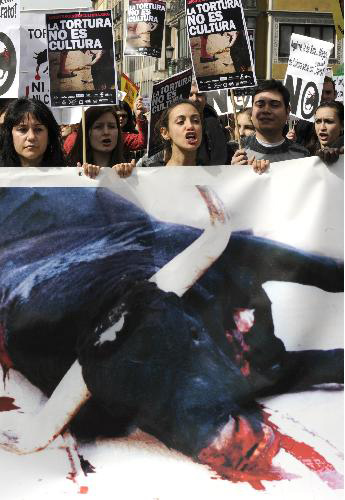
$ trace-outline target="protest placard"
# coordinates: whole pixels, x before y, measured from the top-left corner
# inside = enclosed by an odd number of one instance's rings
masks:
[[[217,90],[215,91],[210,91],[206,93],[206,97],[207,103],[211,105],[216,111],[218,115],[221,115],[230,113],[234,113],[233,105],[228,90]],[[247,107],[251,107],[252,103],[252,96],[250,95],[234,94],[235,111],[238,112]]]
[[[155,133],[155,129],[157,122],[160,117],[162,112],[175,102],[181,99],[186,99],[189,97],[192,80],[192,68],[179,73],[163,81],[153,85],[151,101],[150,123],[148,145],[148,155],[149,157],[163,149],[163,145],[160,140],[158,134]]]
[[[334,72],[333,79],[335,83],[336,95],[336,100],[342,102],[344,102],[344,66],[342,63]]]
[[[313,122],[313,117],[316,109],[320,102],[321,98],[324,78],[326,74],[329,57],[334,44],[332,43],[293,33],[290,40],[290,52],[287,70],[284,83],[290,93],[291,114],[301,119]]]
[[[21,13],[20,39],[21,53],[20,63],[19,92],[20,95],[39,100],[50,106],[50,95],[48,65],[45,14],[39,11],[33,12],[24,12]]]
[[[144,56],[148,56],[160,58],[161,56],[166,6],[165,0],[129,0],[127,19],[127,25],[126,42],[124,51],[124,55]]]
[[[20,17],[20,56],[19,79],[19,95],[39,100],[50,106],[50,85],[48,67],[47,44],[46,13],[38,10],[22,11]],[[56,109],[53,113],[57,119],[59,114]],[[60,11],[54,9],[54,13],[59,13]]]
[[[249,87],[256,84],[256,79],[248,35],[241,0],[218,0],[214,1],[200,0],[187,0],[187,26],[194,70],[200,92],[220,89]]]
[[[123,100],[128,103],[128,104],[133,110],[134,103],[138,95],[139,90],[138,88],[126,74],[122,73],[121,78],[121,91],[126,93],[126,95]]]
[[[75,12],[67,12],[56,14],[46,14],[48,41],[48,54],[51,102],[51,106],[108,105],[117,103],[116,80],[116,73],[114,57],[114,48],[111,10],[107,11]]]
[[[20,0],[9,0],[1,2],[0,9],[0,98],[14,98],[18,97],[19,78],[20,44]]]

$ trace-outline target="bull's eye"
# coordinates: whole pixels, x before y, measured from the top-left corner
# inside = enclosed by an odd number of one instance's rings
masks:
[[[199,336],[198,331],[196,327],[191,327],[190,330],[191,336],[193,340],[199,340]]]

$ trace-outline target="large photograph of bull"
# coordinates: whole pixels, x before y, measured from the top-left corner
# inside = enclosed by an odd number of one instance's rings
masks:
[[[288,350],[275,332],[271,302],[263,286],[268,281],[299,283],[335,294],[343,291],[343,262],[336,258],[305,251],[270,239],[256,236],[250,231],[232,231],[231,217],[213,187],[199,185],[194,187],[207,209],[210,223],[203,229],[159,220],[134,203],[107,188],[2,188],[0,199],[0,358],[5,380],[15,368],[50,398],[40,413],[25,420],[25,415],[0,412],[0,447],[10,452],[24,454],[42,450],[66,428],[81,442],[102,436],[113,437],[123,436],[138,428],[211,469],[220,477],[233,482],[246,482],[256,489],[264,489],[262,481],[277,481],[284,478],[283,472],[273,466],[274,457],[283,449],[288,450],[286,439],[271,422],[257,399],[283,393],[304,391],[323,384],[334,384],[338,389],[343,382],[343,349]],[[330,487],[341,488],[342,475],[327,461],[327,475],[322,467],[317,472]],[[313,468],[323,460],[315,450]]]

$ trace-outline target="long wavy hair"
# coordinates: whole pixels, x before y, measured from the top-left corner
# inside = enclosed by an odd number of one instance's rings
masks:
[[[338,101],[324,101],[316,108],[315,114],[319,109],[324,108],[330,108],[334,109],[339,120],[341,125],[341,131],[339,137],[343,134],[344,128],[344,106],[342,102]],[[315,155],[316,151],[320,149],[321,146],[317,135],[315,131],[315,126],[314,126],[312,135],[309,141],[306,145],[306,147],[312,155]]]
[[[90,130],[96,120],[106,113],[110,112],[115,118],[118,130],[118,136],[117,143],[110,156],[108,166],[110,167],[116,164],[124,161],[123,144],[121,130],[118,117],[114,106],[94,106],[87,109],[85,113],[85,125],[86,147],[86,159],[87,163],[94,163],[93,151],[90,142]],[[82,122],[80,122],[75,142],[68,157],[68,161],[70,165],[76,165],[78,162],[83,163],[83,154],[82,156],[83,145]]]
[[[203,117],[200,108],[200,106],[196,103],[187,99],[181,99],[172,104],[166,109],[163,111],[154,128],[155,132],[154,132],[156,140],[160,142],[163,146],[164,152],[164,160],[166,164],[170,160],[172,153],[172,146],[170,140],[165,140],[161,135],[160,129],[163,127],[169,130],[169,117],[172,110],[177,106],[181,104],[188,104],[194,107],[198,113],[200,117],[202,125],[203,127]]]
[[[42,160],[40,166],[46,167],[55,166],[65,166],[66,162],[63,150],[60,128],[50,109],[41,101],[24,97],[22,97],[10,103],[6,110],[6,115],[2,126],[1,143],[1,155],[0,166],[9,167],[21,167],[20,159],[14,147],[12,133],[13,128],[21,123],[26,116],[30,114],[39,122],[47,128],[48,132],[48,144]]]

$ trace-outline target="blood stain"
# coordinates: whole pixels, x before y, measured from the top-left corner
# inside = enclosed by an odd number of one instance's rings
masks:
[[[8,397],[0,397],[0,412],[15,410],[21,408],[15,405],[14,404],[14,398]]]

